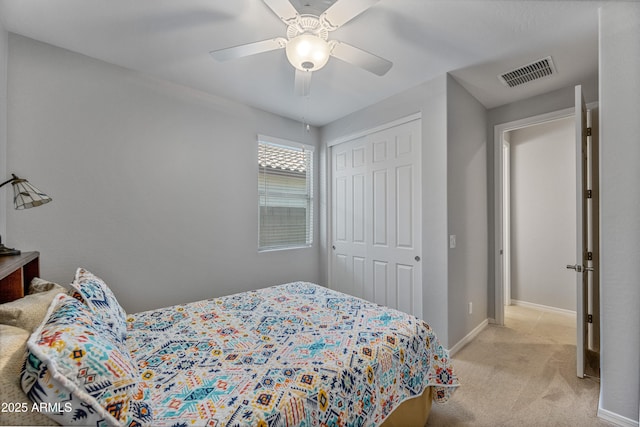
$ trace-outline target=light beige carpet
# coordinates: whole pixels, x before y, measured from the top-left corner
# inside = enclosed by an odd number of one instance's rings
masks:
[[[426,426],[608,426],[609,424],[597,418],[599,387],[597,380],[576,378],[575,316],[515,306],[505,307],[505,327],[490,325],[453,357],[454,365],[462,385],[445,405],[434,404]]]

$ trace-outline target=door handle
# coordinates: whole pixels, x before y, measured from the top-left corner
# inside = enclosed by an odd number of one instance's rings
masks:
[[[576,272],[580,272],[584,271],[587,272],[591,272],[595,271],[594,268],[595,267],[582,266],[577,264],[575,265],[567,265],[566,268],[575,270]]]
[[[568,269],[572,269],[576,271],[577,272],[582,272],[582,266],[577,264],[573,265],[567,265],[566,268]]]

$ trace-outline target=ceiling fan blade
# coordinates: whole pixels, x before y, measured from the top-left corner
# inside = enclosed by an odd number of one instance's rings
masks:
[[[289,0],[263,0],[268,7],[284,22],[288,25],[291,20],[295,19],[298,15],[298,13],[294,6],[291,4]]]
[[[210,53],[215,60],[222,61],[226,61],[231,59],[235,59],[269,51],[285,48],[287,40],[283,38],[279,37],[276,38],[245,44],[223,49],[212,51]]]
[[[388,72],[392,66],[393,63],[385,59],[348,44],[343,42],[333,41],[334,45],[331,51],[331,56],[364,69],[379,76],[382,76]]]
[[[378,2],[380,0],[338,0],[322,14],[321,19],[329,24],[333,30],[338,28],[357,16]]]
[[[310,91],[310,87],[312,72],[310,71],[303,71],[295,68],[295,94],[301,96],[305,96],[309,95]]]

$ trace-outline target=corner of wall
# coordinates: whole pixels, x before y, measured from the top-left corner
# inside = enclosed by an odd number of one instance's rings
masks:
[[[640,158],[640,147],[637,143],[637,136],[640,131],[640,101],[637,95],[640,87],[637,77],[640,70],[640,56],[629,52],[640,52],[640,3],[628,2],[612,2],[602,6],[599,13],[599,95],[600,189],[600,210],[601,362],[601,380],[599,416],[622,425],[639,425],[640,411],[640,314],[637,308],[640,295],[638,284],[640,266],[637,262],[640,251],[640,229],[637,224],[640,213],[640,193],[628,190],[629,184],[640,180],[640,172],[636,164]]]
[[[487,323],[488,263],[486,252],[488,245],[488,235],[486,227],[488,219],[487,198],[487,161],[486,157],[487,147],[487,109],[453,77],[447,73],[446,84],[446,173],[447,235],[455,235],[457,243],[452,248],[446,235],[444,240],[447,256],[448,343],[452,344],[464,342],[478,326]]]

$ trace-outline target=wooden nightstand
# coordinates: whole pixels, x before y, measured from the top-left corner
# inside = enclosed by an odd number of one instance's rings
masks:
[[[9,302],[22,297],[28,292],[29,284],[34,277],[39,277],[39,252],[35,251],[31,252],[24,252],[19,255],[0,257],[0,303]]]

